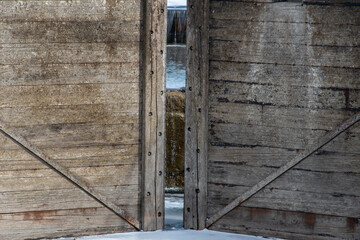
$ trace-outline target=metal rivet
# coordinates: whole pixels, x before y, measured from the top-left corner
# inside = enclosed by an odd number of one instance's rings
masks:
[[[201,108],[198,108],[198,112],[201,112]]]
[[[192,91],[192,87],[189,87],[188,90],[191,91]]]
[[[192,51],[193,49],[193,47],[191,45],[189,49]]]
[[[191,131],[191,127],[190,128],[189,126],[188,131]]]
[[[152,194],[149,192],[147,192],[146,196],[150,196]]]
[[[159,171],[159,176],[162,176],[162,171]]]
[[[187,171],[190,172],[190,168],[186,168]]]
[[[163,9],[161,9],[161,13],[164,13],[165,10]]]
[[[150,34],[153,34],[154,33],[152,29],[150,32]]]
[[[162,132],[159,132],[159,136],[162,136]]]
[[[151,75],[155,74],[154,73],[154,71],[151,71]]]
[[[198,152],[196,153],[200,153],[200,149],[195,150]]]
[[[160,212],[158,212],[158,217],[161,217],[162,213]]]
[[[148,152],[148,156],[151,156],[152,153],[150,152]]]
[[[187,208],[187,212],[190,212],[190,208]]]
[[[160,50],[160,53],[163,54],[163,50]]]
[[[149,116],[152,116],[153,115],[152,112],[149,112]]]
[[[195,193],[200,193],[200,190],[198,189],[194,190],[197,192]]]
[[[163,95],[164,93],[164,91],[160,91],[160,94]]]

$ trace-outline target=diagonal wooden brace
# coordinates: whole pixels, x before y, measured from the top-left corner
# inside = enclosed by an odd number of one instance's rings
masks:
[[[48,156],[42,151],[30,143],[23,137],[18,135],[10,129],[0,120],[0,131],[8,137],[17,143],[30,153],[35,156],[44,163],[49,166],[72,183],[88,194],[96,200],[112,211],[116,214],[121,217],[138,230],[140,230],[140,224],[138,220],[131,216],[126,212],[93,188],[84,180],[80,177],[75,174],[71,173],[70,171]]]
[[[360,120],[360,113],[357,113],[334,130],[329,133],[322,138],[318,142],[315,146],[307,146],[303,152],[299,154],[261,181],[243,193],[229,204],[223,208],[219,211],[213,216],[206,221],[206,227],[209,227],[235,208],[247,200],[252,196],[279,177],[286,172],[305,159],[321,148],[345,131],[355,124]]]

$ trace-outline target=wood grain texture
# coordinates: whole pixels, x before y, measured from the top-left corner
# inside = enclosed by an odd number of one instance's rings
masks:
[[[279,2],[267,1],[215,1],[210,1],[209,44],[209,107],[208,206],[207,217],[210,217],[304,149],[306,145],[311,144],[360,110],[358,40],[360,35],[359,20],[360,9],[358,5],[336,1]],[[359,163],[359,124],[356,124],[324,147],[236,208],[210,229],[266,236],[274,236],[292,239],[355,239],[359,237],[358,219],[359,215]]]
[[[208,57],[208,42],[209,0],[204,0],[200,1],[188,1],[187,42],[187,67],[185,129],[185,187],[184,210],[184,229],[201,229],[205,228],[207,206],[206,202],[207,194],[207,169],[208,135],[207,131],[208,121],[208,67],[209,62]]]
[[[144,77],[143,88],[143,100],[144,104],[143,113],[143,127],[142,144],[143,168],[142,217],[143,230],[148,231],[162,229],[164,225],[164,218],[165,212],[164,208],[165,168],[165,103],[166,99],[165,76],[166,46],[166,1],[161,0],[155,1],[146,1],[145,9],[144,46],[143,44],[144,58],[142,64]]]
[[[91,187],[115,203],[116,207],[127,209],[137,220],[141,220],[141,126],[142,92],[141,83],[142,79],[140,66],[141,56],[143,13],[143,2],[138,0],[120,1],[111,0],[90,2],[76,1],[0,1],[0,83],[1,87],[0,116],[9,125],[73,174],[79,175],[89,183]],[[1,196],[1,215],[4,220],[0,225],[1,239],[48,238],[70,235],[74,236],[135,230],[130,225],[72,185],[1,134],[0,166]],[[87,214],[88,209],[96,209]],[[13,226],[22,226],[22,229]],[[63,222],[67,219],[69,224]]]

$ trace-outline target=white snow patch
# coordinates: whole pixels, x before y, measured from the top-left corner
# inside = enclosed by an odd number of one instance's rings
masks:
[[[198,231],[194,230],[179,230],[177,231],[165,231],[143,232],[123,233],[104,235],[81,237],[76,238],[79,240],[182,240],[186,239],[207,240],[255,240],[266,239],[261,237],[238,234],[224,233],[215,231],[207,230]],[[64,240],[72,240],[75,238],[59,238]]]
[[[167,1],[168,7],[182,6],[186,6],[187,4],[187,0],[169,0]]]

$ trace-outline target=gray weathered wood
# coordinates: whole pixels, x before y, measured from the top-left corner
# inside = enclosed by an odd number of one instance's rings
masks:
[[[144,103],[143,114],[144,121],[143,126],[143,186],[142,192],[143,198],[142,229],[148,231],[162,229],[164,221],[164,194],[165,134],[165,71],[166,49],[166,1],[161,0],[155,1],[147,1],[145,8],[145,35],[144,52],[142,65],[144,69],[144,79],[143,88],[144,92],[143,99]]]
[[[79,188],[87,193],[92,197],[97,200],[105,206],[121,217],[127,221],[137,229],[140,229],[140,224],[137,220],[115,204],[93,188],[89,186],[89,183],[67,169],[55,161],[47,155],[42,151],[30,143],[24,138],[18,135],[1,121],[0,122],[0,131],[13,140],[19,144],[32,154],[33,154],[38,158],[51,167],[57,172],[63,176],[68,180],[79,187]]]
[[[197,229],[201,229],[205,228],[205,224],[207,207],[207,183],[207,161],[208,143],[207,139],[208,117],[208,63],[208,37],[209,0],[196,1],[188,1],[187,41],[187,78],[186,89],[185,144],[185,188],[184,211],[184,228]]]
[[[360,113],[358,113],[335,129],[328,134],[321,138],[318,143],[314,146],[310,145],[311,146],[306,147],[304,151],[286,163],[281,167],[272,173],[264,179],[243,193],[229,204],[225,207],[219,211],[213,216],[207,220],[206,226],[208,227],[210,226],[243,202],[248,199],[270,183],[290,169],[315,152],[335,138],[340,134],[352,126],[360,120]]]

